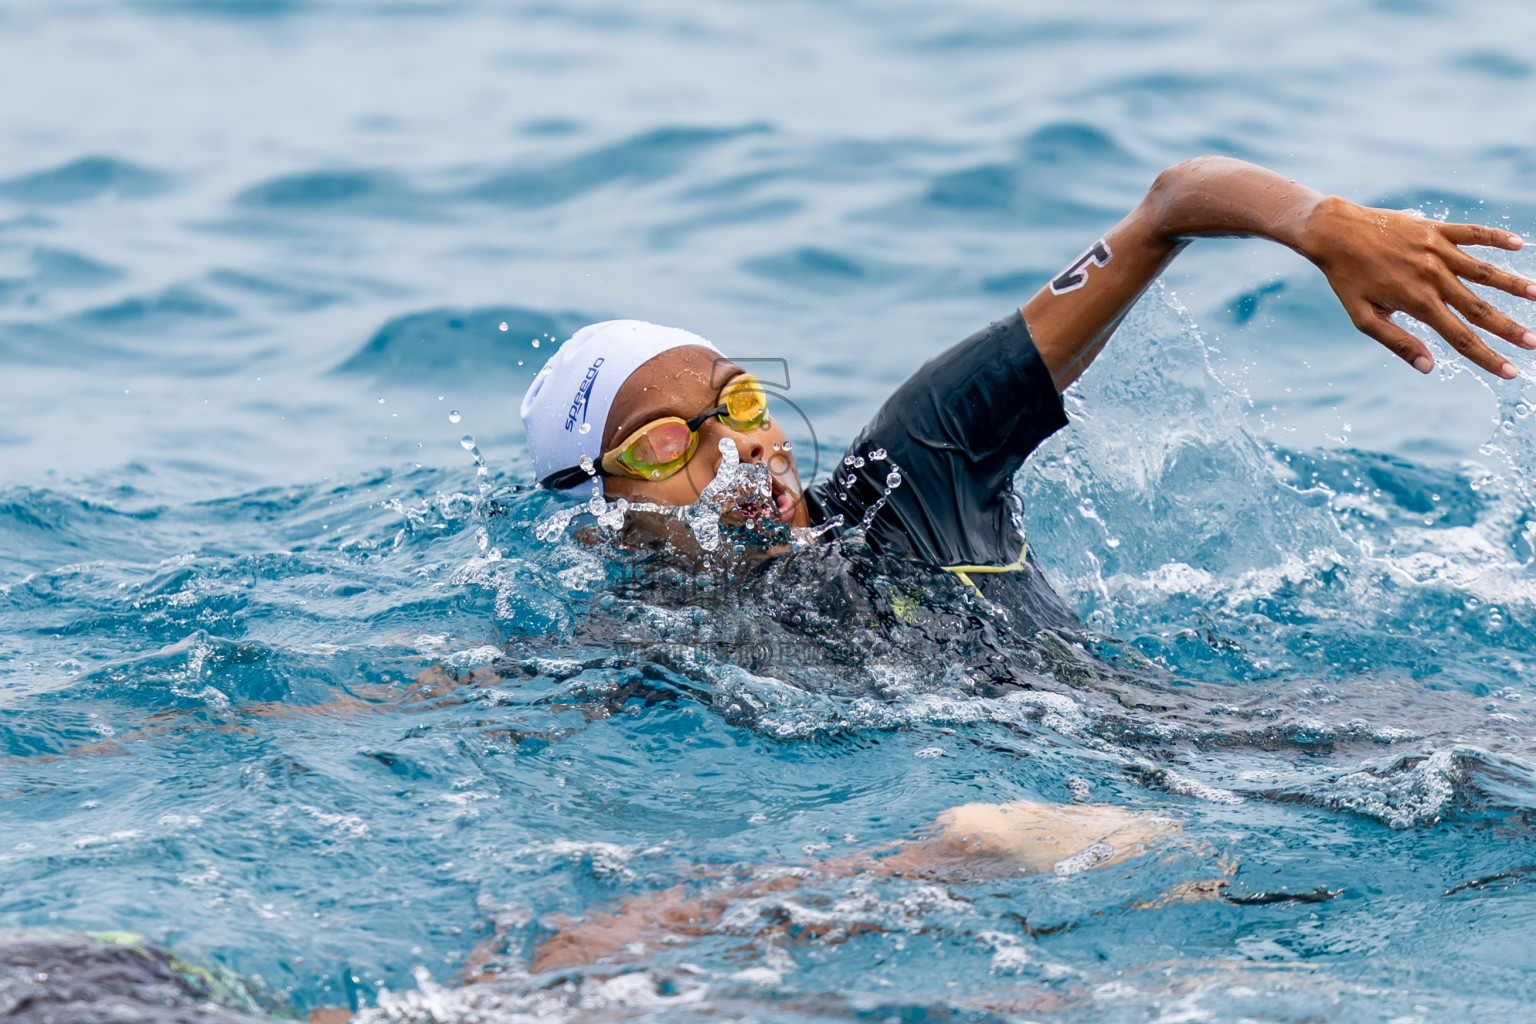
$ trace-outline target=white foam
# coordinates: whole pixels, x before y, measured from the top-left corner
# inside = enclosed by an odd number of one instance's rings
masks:
[[[492,645],[483,645],[454,653],[443,659],[444,664],[451,668],[460,669],[465,669],[477,667],[492,663],[503,656],[501,649]]]
[[[1455,778],[1461,772],[1454,763],[1458,752],[1482,754],[1469,748],[1439,749],[1406,770],[1379,774],[1367,771],[1354,772],[1340,777],[1325,792],[1325,803],[1332,808],[1366,815],[1397,829],[1438,821],[1456,795]]]

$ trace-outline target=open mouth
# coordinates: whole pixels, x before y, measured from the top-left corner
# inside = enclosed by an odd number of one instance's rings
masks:
[[[798,496],[777,478],[768,476],[771,485],[770,494],[764,495],[757,486],[742,487],[728,499],[721,512],[721,522],[731,526],[739,526],[750,522],[790,524]]]
[[[779,480],[771,477],[772,485],[772,498],[779,520],[786,525],[790,523],[794,513],[797,497],[792,491]]]

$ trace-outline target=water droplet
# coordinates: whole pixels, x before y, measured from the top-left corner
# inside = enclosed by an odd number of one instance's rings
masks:
[[[854,456],[848,454],[843,460],[843,466],[853,466],[854,462]]]
[[[733,545],[732,552],[738,556],[745,553],[746,548],[744,544],[738,543]]]
[[[854,475],[850,474],[845,477],[843,482],[846,487],[851,487],[855,486],[857,479]]]
[[[381,405],[385,403],[385,398],[380,396],[377,400],[377,404]]]
[[[599,492],[595,488],[593,493],[589,499],[587,505],[589,512],[595,516],[601,516],[607,509],[607,504]]]
[[[579,463],[580,467],[589,475],[595,475],[596,470],[591,456],[583,454],[580,458]]]
[[[792,442],[786,440],[783,445],[783,451],[791,451],[793,448]]]
[[[451,423],[458,423],[462,419],[460,412],[456,409],[451,411],[448,418]]]
[[[865,462],[864,458],[860,457],[855,457],[853,464],[855,468],[860,468],[864,466]]]
[[[539,348],[541,343],[539,339],[533,339],[531,343],[532,347],[536,349]]]
[[[660,478],[661,474],[659,469],[652,469],[651,474],[652,478]]]
[[[472,451],[475,447],[475,441],[472,435],[467,435],[467,434],[461,437],[460,443],[462,448],[467,451]]]
[[[887,451],[883,448],[877,448],[869,453],[869,458],[874,461],[884,461],[887,457]]]
[[[846,492],[839,492],[839,500],[847,500],[848,496]]]
[[[773,444],[772,449],[773,451],[778,452],[782,450],[782,445],[777,442]]]
[[[902,482],[902,478],[899,470],[894,469],[886,476],[886,485],[891,488],[896,488],[900,486]]]
[[[506,321],[502,321],[498,326],[500,331],[505,332],[509,331],[509,325]]]
[[[591,429],[591,424],[588,422],[582,422],[578,428],[578,432],[583,435],[588,434]]]

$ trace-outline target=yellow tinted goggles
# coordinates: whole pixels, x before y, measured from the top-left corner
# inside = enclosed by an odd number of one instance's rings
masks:
[[[600,466],[589,471],[577,466],[553,473],[540,481],[541,485],[555,490],[575,486],[595,473],[645,480],[661,480],[672,476],[685,466],[697,450],[699,428],[712,416],[732,429],[743,432],[762,427],[769,422],[766,394],[760,381],[752,374],[741,374],[727,382],[720,391],[716,405],[689,419],[673,416],[663,417],[645,424],[603,455]]]

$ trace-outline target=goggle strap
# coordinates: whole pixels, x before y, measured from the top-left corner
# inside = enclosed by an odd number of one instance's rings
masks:
[[[719,405],[714,408],[701,413],[685,422],[689,430],[696,433],[703,424],[710,418],[718,415],[722,415],[728,412],[728,407],[725,405]]]
[[[580,466],[574,466],[553,472],[538,481],[538,486],[550,490],[567,490],[593,478],[596,474],[588,472]]]

